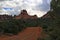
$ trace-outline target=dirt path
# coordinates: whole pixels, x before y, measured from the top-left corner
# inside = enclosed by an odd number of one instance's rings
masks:
[[[3,37],[0,37],[0,40],[37,40],[37,39],[40,35],[42,30],[41,29],[40,27],[29,27],[27,28],[23,31],[17,35],[11,36],[12,37],[7,36]]]

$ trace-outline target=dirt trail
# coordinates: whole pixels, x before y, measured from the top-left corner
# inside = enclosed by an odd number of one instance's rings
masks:
[[[37,40],[37,39],[40,35],[42,30],[41,29],[40,27],[29,27],[27,28],[23,31],[21,32],[17,35],[12,36],[8,37],[10,36],[0,37],[0,40]]]

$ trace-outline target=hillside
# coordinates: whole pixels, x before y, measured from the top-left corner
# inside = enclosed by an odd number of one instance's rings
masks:
[[[44,39],[44,40],[60,40],[60,31],[59,30],[60,30],[60,0],[52,0],[52,2],[51,2],[51,10],[49,12],[47,12],[47,14],[42,17],[41,17],[41,20],[42,21],[41,24],[40,24],[46,34],[49,36],[46,36],[45,38],[42,38],[42,39]],[[40,39],[41,39],[41,38]]]

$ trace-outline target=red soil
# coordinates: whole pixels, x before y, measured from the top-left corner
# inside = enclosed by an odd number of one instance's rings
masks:
[[[0,40],[37,40],[37,38],[41,35],[42,29],[39,27],[29,27],[27,28],[23,31],[18,34],[19,35],[9,36],[4,36],[0,37]]]

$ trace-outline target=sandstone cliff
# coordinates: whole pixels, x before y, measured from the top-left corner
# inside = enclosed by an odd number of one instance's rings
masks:
[[[28,15],[27,11],[26,10],[22,10],[20,14],[17,16],[15,16],[15,19],[37,19],[37,16],[36,15],[32,16]]]

